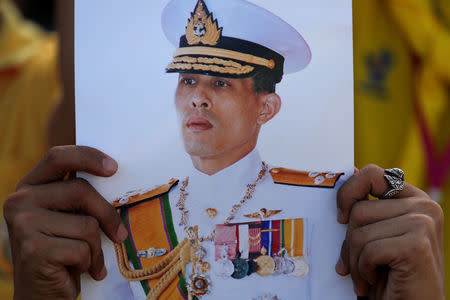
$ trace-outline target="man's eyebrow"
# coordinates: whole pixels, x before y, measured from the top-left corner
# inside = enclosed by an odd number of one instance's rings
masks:
[[[217,80],[229,82],[231,83],[233,81],[229,79],[231,78],[223,77],[215,77],[214,80],[218,81]]]
[[[195,74],[183,73],[184,74],[180,74],[180,78],[186,78],[186,77],[190,78],[194,78],[195,76]]]

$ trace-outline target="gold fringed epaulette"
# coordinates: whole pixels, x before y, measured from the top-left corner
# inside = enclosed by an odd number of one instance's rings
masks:
[[[274,182],[274,183],[301,186],[317,187],[334,188],[337,181],[344,173],[324,172],[311,172],[299,171],[283,168],[274,168],[269,171]]]
[[[156,188],[149,190],[140,189],[128,192],[123,196],[111,203],[116,208],[120,208],[128,206],[137,204],[142,201],[154,198],[162,195],[170,191],[172,187],[178,184],[179,180],[175,179],[171,179],[168,184],[162,185]]]

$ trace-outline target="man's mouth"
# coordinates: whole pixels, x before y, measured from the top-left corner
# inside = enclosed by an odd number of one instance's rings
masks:
[[[207,119],[202,117],[197,116],[193,116],[189,118],[186,124],[187,128],[194,131],[203,131],[211,129],[213,126]]]

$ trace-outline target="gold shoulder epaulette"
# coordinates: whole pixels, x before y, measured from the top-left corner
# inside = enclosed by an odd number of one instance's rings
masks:
[[[133,205],[145,200],[157,197],[166,193],[170,191],[179,181],[175,179],[171,179],[168,184],[162,185],[156,188],[147,190],[141,189],[136,190],[128,192],[123,196],[111,203],[116,208],[121,208],[127,206]]]
[[[337,181],[344,173],[324,172],[311,172],[299,171],[283,168],[274,168],[270,170],[272,178],[275,183],[299,186],[319,187],[334,188]]]

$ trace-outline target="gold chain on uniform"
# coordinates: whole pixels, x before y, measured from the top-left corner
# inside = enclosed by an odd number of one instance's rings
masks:
[[[198,237],[198,226],[193,227],[188,225],[189,212],[185,208],[185,202],[188,194],[186,191],[189,181],[189,176],[183,182],[180,188],[180,197],[176,205],[181,212],[180,223],[184,230],[192,246],[191,253],[192,268],[190,281],[187,282],[188,292],[188,299],[192,300],[194,295],[198,298],[209,292],[209,280],[205,275],[209,270],[211,265],[207,262],[203,262],[203,258],[206,254],[206,250],[199,244],[208,241],[213,241],[215,237],[215,229],[207,237]],[[265,162],[262,162],[262,167],[254,183],[248,185],[246,193],[239,203],[233,206],[228,217],[223,224],[229,224],[241,207],[253,196],[256,185],[260,182],[267,172],[268,166]],[[201,282],[201,288],[198,288],[194,282]],[[196,272],[200,270],[200,275]]]
[[[256,187],[258,183],[262,180],[265,175],[267,171],[268,167],[267,163],[263,161],[261,170],[260,170],[257,178],[254,183],[247,186],[247,190],[244,196],[238,204],[234,205],[227,218],[224,223],[226,225],[230,223],[234,218],[236,214],[240,209],[248,200],[252,198]],[[176,205],[181,212],[180,225],[182,225],[185,231],[190,239],[191,226],[188,225],[189,212],[185,208],[185,202],[188,195],[186,189],[189,183],[189,176],[183,182],[180,188],[180,196],[178,201]],[[209,241],[213,241],[215,236],[215,229],[208,236],[199,238],[199,242]]]
[[[211,266],[208,262],[204,262],[202,258],[206,255],[206,251],[200,244],[206,241],[213,241],[216,234],[214,229],[207,237],[198,237],[198,226],[193,227],[188,225],[189,217],[189,211],[186,210],[185,204],[188,193],[185,191],[189,183],[189,177],[186,177],[180,188],[180,197],[176,205],[181,212],[180,221],[180,226],[182,226],[192,246],[191,255],[192,267],[190,279],[187,283],[188,293],[188,300],[193,299],[193,295],[199,298],[209,292],[209,287],[210,283],[208,278],[204,275],[208,272]],[[262,166],[254,183],[248,185],[247,190],[244,196],[238,204],[233,205],[229,215],[224,224],[229,224],[234,218],[239,210],[254,194],[256,185],[261,181],[266,173],[268,168],[267,164],[263,160]],[[200,281],[200,287],[197,286]]]

